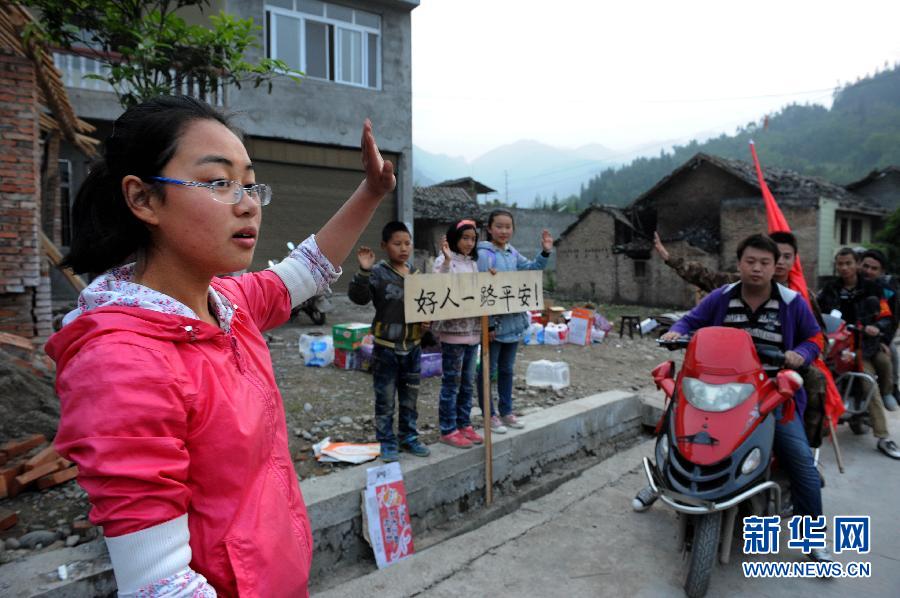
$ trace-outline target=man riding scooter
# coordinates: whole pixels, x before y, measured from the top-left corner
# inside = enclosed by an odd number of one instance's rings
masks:
[[[890,354],[892,368],[891,379],[893,383],[891,395],[895,399],[891,405],[890,400],[885,398],[885,406],[890,410],[898,405],[896,399],[899,395],[896,379],[900,365],[900,357],[894,344],[893,339],[897,331],[900,315],[900,295],[898,295],[897,281],[896,277],[889,274],[887,270],[888,262],[884,253],[877,249],[869,249],[862,254],[859,266],[859,274],[865,279],[876,282],[880,286],[891,313],[892,326],[883,337],[884,342]]]
[[[893,377],[890,356],[882,347],[885,337],[893,327],[890,311],[885,302],[883,313],[876,315],[874,323],[869,323],[863,329],[862,354],[864,371],[878,380],[877,392],[869,404],[869,413],[874,435],[877,439],[877,449],[892,458],[900,460],[900,450],[890,437],[885,410],[886,404],[896,409],[896,402],[892,395]],[[838,251],[835,257],[835,270],[839,279],[826,285],[819,293],[818,300],[823,312],[827,313],[835,309],[841,312],[843,320],[851,324],[857,323],[866,311],[866,303],[882,304],[884,299],[883,291],[878,284],[859,275],[857,254],[851,249],[845,247]]]
[[[804,387],[808,402],[804,414],[805,431],[811,447],[816,448],[821,445],[826,407],[828,388],[833,389],[835,396],[840,396],[824,363],[818,362],[816,367],[809,367],[802,372]],[[701,263],[671,257],[661,240],[658,233],[654,233],[654,246],[657,253],[681,278],[708,294],[718,287],[740,281],[739,272],[718,272],[708,268]],[[790,231],[776,231],[768,235],[776,244],[780,253],[775,265],[773,281],[797,291],[792,285],[790,274],[799,255],[797,239]],[[807,299],[820,328],[824,328],[819,308],[814,296],[810,295]],[[816,337],[820,348],[824,347],[824,337]]]
[[[773,347],[785,353],[785,367],[795,369],[812,363],[820,349],[811,340],[820,330],[809,307],[799,294],[773,282],[775,267],[780,255],[778,247],[768,236],[757,234],[744,239],[738,246],[737,253],[740,281],[714,290],[699,305],[673,325],[670,331],[660,338],[664,341],[672,341],[706,326],[722,326],[743,329],[751,336],[756,344]],[[820,480],[802,423],[802,415],[807,400],[801,388],[794,397],[797,415],[783,419],[779,409],[773,447],[781,467],[790,478],[794,515],[822,516],[822,506]],[[649,486],[642,489],[633,500],[635,511],[645,511],[659,496]],[[827,549],[813,549],[808,555],[812,560],[829,562],[833,559]],[[774,376],[778,369],[770,369],[770,375]]]

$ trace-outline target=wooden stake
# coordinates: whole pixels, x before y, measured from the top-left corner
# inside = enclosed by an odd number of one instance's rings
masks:
[[[481,356],[483,399],[482,403],[484,426],[485,468],[485,506],[492,505],[492,488],[493,484],[492,457],[491,414],[491,386],[490,363],[490,341],[488,316],[484,315],[481,318],[482,337]]]
[[[76,291],[80,292],[86,288],[86,283],[80,278],[74,274],[70,268],[59,267],[63,257],[60,251],[46,235],[45,233],[40,232],[42,247],[43,251],[50,259],[54,266],[56,266]]]
[[[830,417],[826,417],[830,431],[830,435],[833,445],[835,453],[837,465],[841,474],[845,473],[841,454],[837,438],[837,433],[835,425],[833,421]]]

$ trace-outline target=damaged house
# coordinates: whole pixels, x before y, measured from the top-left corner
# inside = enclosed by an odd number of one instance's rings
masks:
[[[754,168],[752,163],[698,153],[624,208],[591,205],[557,240],[558,255],[557,282],[560,293],[605,302],[691,307],[694,302],[694,291],[674,271],[652,255],[652,232],[657,231],[672,256],[700,262],[713,269],[736,270],[736,247],[745,236],[766,230],[766,214]],[[860,245],[870,242],[888,210],[872,200],[840,186],[788,170],[773,168],[764,169],[765,179],[797,237],[806,277],[811,286],[817,286],[822,278],[832,275],[833,254],[843,245]]]
[[[427,187],[415,187],[413,191],[414,221],[414,253],[413,262],[416,267],[429,272],[435,256],[440,252],[441,240],[450,225],[464,219],[474,219],[479,227],[484,223],[483,208],[478,204],[477,196],[479,194],[495,191],[470,178],[450,181]]]
[[[0,333],[10,333],[28,339],[36,345],[42,344],[52,332],[51,277],[51,262],[59,259],[57,248],[69,231],[68,203],[70,182],[60,165],[61,145],[67,145],[82,161],[95,154],[97,142],[91,135],[95,128],[77,117],[49,50],[35,42],[23,43],[22,32],[36,23],[27,10],[15,3],[1,3],[0,8],[0,159],[0,302]],[[72,285],[83,285],[82,281],[69,274]],[[61,285],[69,284],[60,277]]]

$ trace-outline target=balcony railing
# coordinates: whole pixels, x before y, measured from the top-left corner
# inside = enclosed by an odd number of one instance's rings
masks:
[[[108,67],[102,62],[87,55],[56,51],[53,55],[55,65],[61,72],[64,85],[70,88],[92,90],[106,92],[114,92],[113,87],[103,80],[86,77],[90,75],[97,75],[104,76]],[[201,85],[199,81],[191,78],[178,81],[174,86],[172,92],[178,95],[187,95],[201,99],[212,105],[223,108],[227,102],[226,92],[227,88],[223,83],[217,82],[214,91],[200,92]],[[179,80],[173,69],[170,73],[173,80]]]

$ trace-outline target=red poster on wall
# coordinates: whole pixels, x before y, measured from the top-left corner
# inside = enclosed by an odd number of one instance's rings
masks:
[[[392,463],[368,469],[365,496],[366,513],[370,541],[375,554],[377,567],[384,568],[414,553],[414,548],[405,488],[399,463]]]

